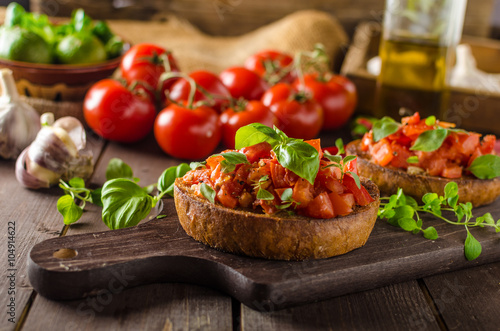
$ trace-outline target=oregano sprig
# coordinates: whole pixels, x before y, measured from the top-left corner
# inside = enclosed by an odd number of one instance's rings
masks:
[[[379,218],[387,220],[390,224],[411,232],[415,234],[421,232],[426,239],[434,240],[438,238],[438,233],[434,227],[423,228],[423,221],[419,213],[427,213],[444,221],[453,225],[464,226],[466,230],[467,234],[464,245],[464,251],[465,257],[469,260],[473,260],[479,256],[481,252],[481,244],[473,236],[469,230],[472,227],[490,227],[495,229],[496,233],[500,233],[500,220],[495,222],[490,213],[487,213],[474,219],[472,212],[472,205],[470,202],[464,203],[458,203],[458,185],[454,182],[449,182],[445,187],[444,196],[440,196],[435,193],[427,193],[422,198],[423,205],[419,205],[412,197],[406,196],[400,187],[397,193],[388,197],[381,197],[380,207],[378,213]],[[442,211],[450,211],[455,214],[456,220],[452,220],[442,215]]]

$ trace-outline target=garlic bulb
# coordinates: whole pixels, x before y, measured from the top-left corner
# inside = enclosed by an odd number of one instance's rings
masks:
[[[92,153],[85,149],[86,145],[86,138],[85,131],[82,124],[75,117],[63,117],[54,122],[53,114],[47,113],[41,116],[42,127],[32,144],[24,150],[18,158],[16,164],[16,176],[19,182],[26,187],[35,189],[44,187],[47,188],[55,184],[61,179],[67,181],[74,177],[80,177],[87,180],[93,172],[93,164]]]
[[[35,138],[37,133],[40,129],[40,117],[36,110],[21,100],[20,98],[10,69],[0,69],[0,85],[2,93],[0,97],[0,157],[8,159],[10,158],[15,159]]]

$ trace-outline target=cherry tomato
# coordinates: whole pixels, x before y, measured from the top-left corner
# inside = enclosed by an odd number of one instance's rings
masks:
[[[354,112],[357,101],[357,97],[355,85],[346,78],[338,75],[327,75],[326,82],[319,78],[317,73],[304,75],[303,83],[299,78],[294,81],[293,86],[300,91],[304,91],[311,94],[316,101],[322,106],[324,113],[324,120],[323,129],[332,129],[339,128],[345,125]]]
[[[323,124],[323,111],[321,107],[317,102],[298,92],[289,84],[283,83],[278,83],[272,87],[263,95],[262,100],[263,104],[269,107],[271,111],[275,114],[278,119],[278,123],[277,127],[290,137],[305,139],[311,139],[316,137],[321,129]]]
[[[135,142],[145,137],[151,130],[153,126],[156,114],[155,108],[152,102],[146,97],[141,94],[135,94],[124,86],[118,81],[110,79],[104,79],[93,85],[86,94],[83,105],[83,111],[85,119],[90,128],[103,138],[120,142]]]
[[[244,67],[231,67],[221,72],[219,76],[224,85],[227,87],[233,98],[237,99],[242,98],[249,100],[256,100],[261,98],[261,97],[268,88],[267,83],[256,73]]]
[[[165,72],[178,72],[179,69],[172,54],[163,48],[153,44],[143,43],[133,46],[126,52],[120,64],[121,75],[126,80],[129,85],[135,82],[143,86],[154,101],[156,92],[159,92],[161,101],[165,99],[165,91],[169,89],[172,84],[178,79],[174,78],[170,79],[164,81],[161,87],[158,86],[161,75]]]
[[[246,68],[253,71],[259,75],[272,85],[281,82],[292,83],[296,77],[295,71],[289,69],[293,63],[293,57],[285,53],[272,50],[265,50],[260,52],[259,52],[246,59],[244,66]]]
[[[207,101],[211,107],[220,112],[224,110],[228,106],[231,95],[229,91],[219,78],[218,76],[208,71],[199,70],[201,71],[195,71],[189,74],[189,77],[193,79],[194,81],[201,89],[197,89],[194,96],[194,101]],[[191,85],[187,79],[181,78],[173,84],[170,90],[169,98],[174,101],[179,102],[188,100],[191,89]],[[205,93],[210,93],[211,97],[204,94]]]
[[[221,140],[221,130],[217,112],[211,108],[206,106],[202,106],[192,109],[182,105],[171,104],[161,111],[156,118],[154,125],[154,134],[157,142],[163,151],[174,157],[182,159],[196,160],[204,158],[213,152]]]
[[[248,102],[242,107],[237,107],[229,108],[221,114],[220,119],[222,127],[223,142],[229,149],[234,149],[236,131],[241,127],[253,123],[260,123],[270,127],[278,125],[278,121],[276,117],[261,101],[254,100]]]

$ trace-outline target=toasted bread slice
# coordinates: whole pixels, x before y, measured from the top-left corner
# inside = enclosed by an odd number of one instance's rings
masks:
[[[379,191],[375,184],[366,179],[362,179],[362,184],[375,200],[364,207],[357,206],[351,214],[330,219],[319,219],[296,216],[290,216],[284,213],[278,215],[269,215],[241,209],[230,209],[218,204],[214,204],[193,194],[191,188],[184,185],[181,179],[176,179],[174,195],[176,208],[181,225],[189,236],[211,247],[227,252],[268,259],[285,260],[301,260],[326,258],[346,253],[365,244],[372,230],[376,220],[379,203]]]
[[[379,188],[381,193],[389,195],[397,192],[398,188],[402,188],[405,194],[411,196],[420,202],[423,195],[429,192],[434,192],[440,195],[444,195],[444,188],[446,184],[452,181],[457,182],[458,188],[459,202],[471,202],[474,207],[492,203],[500,194],[500,178],[490,179],[491,180],[481,179],[471,176],[463,176],[457,179],[451,179],[435,176],[415,174],[409,174],[407,171],[391,167],[384,167],[371,162],[368,154],[360,150],[360,140],[356,140],[346,145],[346,150],[347,154],[358,155],[358,172],[360,176],[370,178]]]

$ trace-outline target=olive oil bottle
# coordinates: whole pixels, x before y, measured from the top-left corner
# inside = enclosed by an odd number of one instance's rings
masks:
[[[448,47],[440,45],[435,42],[419,39],[402,38],[398,39],[390,39],[382,41],[379,52],[382,62],[381,71],[377,81],[376,115],[381,116],[386,115],[397,118],[401,115],[398,111],[402,108],[418,111],[424,116],[437,115],[444,106],[443,92],[445,88],[447,62],[448,64]]]

